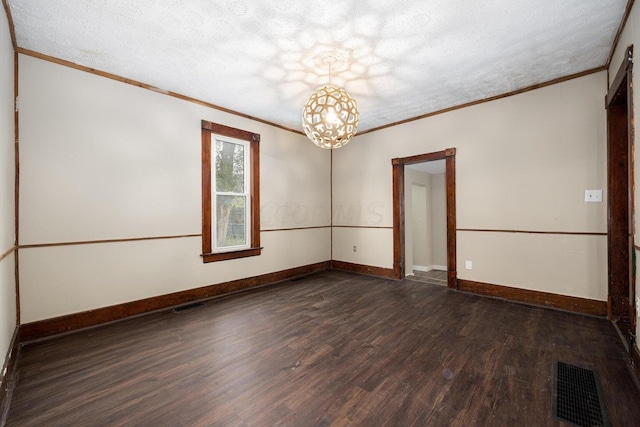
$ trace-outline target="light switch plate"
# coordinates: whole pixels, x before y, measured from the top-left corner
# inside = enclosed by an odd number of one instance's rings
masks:
[[[585,190],[585,202],[602,202],[602,190]]]

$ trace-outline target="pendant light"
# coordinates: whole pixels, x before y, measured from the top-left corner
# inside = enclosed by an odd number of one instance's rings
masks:
[[[331,84],[331,67],[339,60],[334,52],[325,52],[316,57],[316,63],[329,67],[329,84],[320,87],[313,92],[303,107],[302,116],[302,125],[306,135],[313,143],[322,148],[328,149],[339,148],[347,144],[356,133],[359,122],[359,113],[356,101],[343,89]]]

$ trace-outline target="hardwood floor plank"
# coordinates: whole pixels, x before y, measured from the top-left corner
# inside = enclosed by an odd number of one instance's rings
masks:
[[[497,300],[449,290],[445,287],[406,280],[400,282],[339,271],[326,271],[298,280],[205,302],[204,306],[180,312],[163,311],[25,345],[19,364],[19,377],[7,419],[7,426],[135,425],[220,426],[319,426],[530,425],[561,426],[551,415],[551,374],[555,359],[596,370],[601,379],[605,402],[612,426],[640,425],[640,395],[625,363],[627,356],[612,325],[604,319]]]

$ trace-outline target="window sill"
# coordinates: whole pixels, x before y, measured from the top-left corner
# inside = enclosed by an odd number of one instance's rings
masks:
[[[262,247],[258,247],[256,248],[251,248],[233,251],[226,252],[222,252],[203,254],[201,256],[203,259],[203,263],[215,262],[240,258],[255,256],[259,256],[261,253]]]

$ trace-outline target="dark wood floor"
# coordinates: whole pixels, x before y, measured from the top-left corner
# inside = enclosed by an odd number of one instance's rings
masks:
[[[443,287],[408,281],[398,282],[331,270],[266,288],[207,302],[205,306],[181,312],[162,312],[24,346],[19,368],[20,375],[6,426],[142,425],[147,426],[380,426],[384,425],[413,426],[561,426],[550,414],[552,363],[558,360],[597,370],[601,378],[605,404],[613,426],[640,426],[640,395],[623,360],[625,354],[613,327],[603,319],[505,302],[451,291]]]

